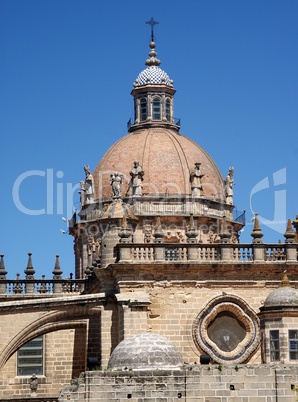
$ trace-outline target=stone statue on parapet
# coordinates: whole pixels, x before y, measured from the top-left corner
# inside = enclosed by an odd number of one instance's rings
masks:
[[[230,167],[226,178],[224,182],[225,184],[225,192],[226,200],[227,204],[232,205],[233,205],[233,187],[235,184],[233,177],[234,172],[234,168],[232,167]]]
[[[202,173],[200,168],[201,164],[200,162],[196,162],[195,164],[195,168],[191,171],[190,176],[190,180],[192,193],[192,197],[196,198],[201,196],[202,186],[201,180],[204,175]]]
[[[142,186],[144,172],[138,161],[134,161],[134,165],[131,171],[130,172],[131,179],[129,183],[129,188],[132,188],[132,196],[141,196],[142,194],[143,184]]]
[[[94,182],[93,177],[90,171],[90,167],[89,165],[85,165],[84,167],[85,175],[85,202],[86,204],[90,204],[94,202]]]
[[[93,177],[90,171],[90,166],[88,165],[84,165],[85,177],[85,181],[80,181],[80,188],[81,186],[80,195],[80,199],[81,207],[94,203],[94,182]]]
[[[114,173],[110,175],[110,183],[112,187],[113,198],[121,198],[122,196],[121,186],[123,182],[123,175],[118,173],[119,172],[114,172]]]

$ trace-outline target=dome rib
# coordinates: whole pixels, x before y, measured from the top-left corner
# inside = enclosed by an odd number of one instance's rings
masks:
[[[186,195],[190,190],[188,180],[190,173],[190,172],[186,156],[184,151],[181,145],[178,141],[179,140],[172,135],[169,135],[169,136],[173,143],[176,149],[181,162],[182,172],[183,175],[184,173],[184,184],[185,182],[184,191]],[[182,153],[183,157],[184,158],[181,157],[180,152]]]
[[[145,139],[143,153],[143,168],[145,172],[149,172],[147,173],[150,177],[150,158],[149,158],[151,146],[152,135],[150,135],[150,131],[149,130],[146,134]],[[149,152],[145,152],[148,150],[149,150]]]

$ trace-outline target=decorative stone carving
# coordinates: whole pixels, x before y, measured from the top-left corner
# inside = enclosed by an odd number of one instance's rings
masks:
[[[116,172],[110,175],[110,183],[112,187],[113,198],[121,198],[122,196],[121,186],[123,182],[123,175],[118,173],[119,172]]]
[[[183,242],[184,238],[184,237],[181,231],[179,230],[168,230],[165,235],[164,237],[164,241],[167,243],[179,243]]]
[[[144,226],[144,243],[152,243],[154,238],[152,232],[153,234],[152,226],[148,224]]]
[[[134,165],[131,171],[130,172],[131,179],[129,185],[130,188],[132,188],[132,196],[141,196],[142,194],[142,190],[143,186],[142,184],[144,172],[138,161],[134,161]]]
[[[100,238],[95,236],[89,235],[87,239],[87,243],[88,257],[90,253],[91,263],[90,261],[89,266],[91,266],[97,267],[99,264],[100,266],[101,256],[101,240]]]
[[[242,363],[248,360],[259,346],[260,339],[259,322],[258,317],[252,308],[242,299],[236,296],[223,293],[223,296],[218,296],[207,303],[197,315],[193,323],[193,335],[196,346],[210,356],[214,362],[221,363],[231,363],[235,364]]]
[[[235,184],[233,177],[234,172],[234,168],[232,167],[230,167],[226,178],[224,184],[225,182],[225,190],[226,200],[227,204],[232,205],[233,205],[233,187]]]
[[[33,374],[30,379],[30,386],[31,392],[32,390],[31,396],[37,396],[36,392],[38,387],[38,379],[35,374]]]
[[[192,197],[196,198],[199,197],[200,197],[202,188],[201,178],[205,175],[203,173],[202,175],[200,168],[201,164],[200,162],[196,162],[195,164],[195,168],[191,171],[190,176],[190,180],[192,193]]]
[[[207,235],[207,243],[212,243],[210,244],[219,243],[220,241],[220,236],[211,229],[210,229]]]
[[[92,175],[90,171],[90,166],[85,164],[84,168],[85,174],[85,181],[80,181],[80,188],[81,186],[80,195],[80,199],[81,207],[94,203],[94,180]]]

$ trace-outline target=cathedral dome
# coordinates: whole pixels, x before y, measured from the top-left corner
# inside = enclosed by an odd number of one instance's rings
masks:
[[[143,129],[139,129],[121,138],[108,150],[96,167],[93,175],[95,187],[95,199],[105,199],[111,197],[110,175],[116,172],[123,174],[122,194],[126,193],[130,179],[130,174],[134,161],[138,161],[144,170],[143,183],[143,195],[156,195],[160,196],[173,195],[183,196],[191,194],[190,181],[190,174],[196,162],[201,162],[202,182],[202,196],[224,200],[223,179],[216,165],[210,156],[200,146],[190,139],[174,130],[160,127],[151,127]]]
[[[108,370],[151,370],[166,369],[170,370],[175,369],[180,369],[183,365],[182,356],[176,347],[166,338],[156,334],[150,333],[143,333],[128,338],[119,343],[111,355],[108,365]]]
[[[264,308],[281,307],[298,307],[298,290],[287,286],[285,287],[281,287],[277,289],[276,289],[269,294],[264,303]]]

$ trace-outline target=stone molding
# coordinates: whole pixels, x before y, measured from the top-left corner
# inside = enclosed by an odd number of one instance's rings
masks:
[[[243,363],[249,359],[258,347],[260,342],[259,321],[258,317],[256,314],[243,299],[233,295],[224,295],[212,299],[197,315],[194,320],[192,332],[195,345],[209,355],[214,362],[219,363]],[[235,349],[228,351],[221,350],[216,343],[211,340],[208,334],[208,328],[211,322],[215,320],[219,313],[223,313],[225,312],[232,313],[245,329],[246,330],[246,334],[243,340],[239,342]]]

